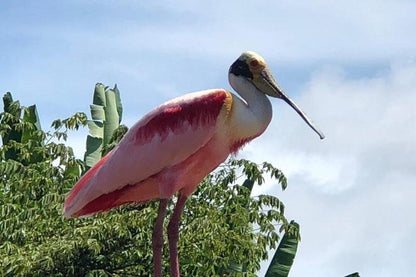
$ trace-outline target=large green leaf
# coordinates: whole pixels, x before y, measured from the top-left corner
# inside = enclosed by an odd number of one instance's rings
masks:
[[[105,117],[104,126],[104,138],[103,136],[104,142],[103,140],[104,145],[108,144],[111,138],[114,131],[115,130],[116,130],[119,125],[119,118],[120,118],[118,113],[117,106],[116,94],[115,94],[114,90],[107,90],[105,96],[106,94],[106,106],[104,106]]]
[[[35,136],[33,132],[42,130],[41,127],[39,118],[35,104],[24,109],[23,116],[23,122],[32,124],[31,125],[31,127],[29,127],[23,128],[21,142],[24,143],[28,142],[29,139],[39,139],[39,137]],[[39,142],[41,145],[43,142],[41,139]]]
[[[6,92],[4,96],[3,97],[4,111],[6,112],[10,112],[10,108],[12,103],[13,103],[13,98],[10,92]]]
[[[246,179],[242,185],[243,186],[247,188],[250,192],[251,194],[254,185],[254,181],[251,179]]]
[[[87,167],[91,167],[96,164],[95,163],[101,159],[102,142],[102,138],[94,137],[88,134],[87,139],[87,149],[85,153],[84,159]]]
[[[93,104],[101,106],[105,106],[106,105],[106,101],[105,92],[106,88],[103,84],[99,83],[98,82],[95,86],[93,97]]]
[[[116,100],[117,112],[119,116],[119,123],[121,123],[122,117],[122,112],[123,110],[121,100],[120,93],[116,84],[113,89],[115,96]]]
[[[112,90],[100,83],[95,84],[93,99],[93,103],[90,107],[92,120],[88,120],[89,134],[87,139],[86,152],[84,156],[84,161],[86,162],[87,168],[92,166],[99,161],[106,152],[112,142],[112,137],[115,131],[119,128],[122,115],[122,106],[120,97],[120,93],[116,85]]]
[[[275,253],[266,273],[265,277],[287,277],[292,266],[297,250],[299,239],[299,226],[295,221],[291,221]]]
[[[96,105],[97,104],[93,104],[91,105],[90,106],[91,116],[92,120],[98,120],[102,121],[106,119],[105,118],[104,106]]]
[[[99,121],[92,120],[88,120],[87,123],[87,127],[88,125],[90,135],[93,137],[102,139],[103,137],[103,123]]]
[[[37,161],[41,158],[40,153],[26,153],[24,156],[19,149],[19,143],[26,143],[30,140],[33,146],[39,146],[43,145],[44,136],[43,135],[37,110],[35,104],[26,108],[21,106],[20,105],[19,101],[14,101],[10,92],[7,92],[3,97],[4,109],[1,120],[1,133],[3,145],[7,145],[4,155],[5,159],[11,159],[17,161],[21,161],[29,159],[33,161]],[[23,117],[21,118],[22,110],[23,112]]]
[[[13,101],[13,98],[10,92],[8,92],[3,96],[4,110],[5,115],[3,115],[1,123],[9,126],[11,129],[6,132],[2,133],[2,139],[3,145],[7,145],[11,141],[21,142],[22,131],[12,127],[14,124],[19,123],[21,113],[21,109],[19,101]],[[17,159],[17,152],[11,149],[5,152],[6,158]]]

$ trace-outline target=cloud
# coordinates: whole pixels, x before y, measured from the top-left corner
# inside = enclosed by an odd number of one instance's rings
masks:
[[[285,72],[292,66],[291,76],[298,76],[300,72],[322,63],[343,64],[359,64],[384,63],[416,53],[416,43],[412,28],[416,23],[414,12],[416,3],[409,1],[367,1],[358,3],[353,10],[349,1],[338,1],[336,5],[323,1],[306,2],[278,1],[248,1],[244,3],[232,1],[218,3],[206,2],[197,4],[190,1],[168,1],[163,4],[109,1],[99,5],[76,1],[62,5],[49,1],[45,6],[29,1],[25,9],[19,4],[5,4],[0,13],[3,19],[0,33],[5,41],[0,46],[0,52],[8,55],[0,55],[0,63],[7,69],[0,77],[3,91],[11,90],[19,98],[25,97],[29,103],[37,102],[41,110],[52,108],[47,122],[57,117],[63,117],[76,110],[84,110],[81,104],[90,101],[90,92],[95,82],[103,82],[109,85],[117,82],[126,98],[133,99],[126,104],[126,110],[151,108],[164,99],[165,92],[155,93],[164,88],[172,88],[168,95],[179,95],[187,92],[214,87],[227,87],[227,70],[230,63],[244,50],[251,49],[263,54],[273,67]],[[299,79],[288,80],[284,87],[292,87]],[[147,97],[148,92],[153,93],[154,97]]]
[[[302,240],[292,276],[340,276],[357,271],[366,276],[411,276],[416,273],[412,262],[416,257],[409,244],[412,239],[416,225],[411,207],[416,197],[414,182],[416,178],[416,130],[414,126],[416,99],[414,92],[416,85],[416,63],[411,60],[392,64],[389,70],[381,72],[377,77],[349,79],[341,68],[328,67],[318,71],[311,77],[304,93],[295,100],[323,130],[327,137],[322,142],[297,115],[290,107],[275,104],[275,110],[280,108],[265,135],[249,145],[246,156],[269,161],[283,169],[289,179],[289,189],[285,192],[276,194],[286,203],[288,216],[297,220],[302,228]],[[277,185],[269,184],[258,188],[257,193],[276,193]]]
[[[165,20],[160,24],[133,24],[124,32],[119,33],[118,40],[124,47],[190,55],[194,57],[228,58],[243,50],[254,49],[263,53],[269,53],[269,59],[274,59],[280,62],[301,63],[315,62],[321,60],[359,62],[380,60],[401,57],[415,49],[414,39],[409,36],[416,21],[413,15],[416,6],[414,2],[381,1],[368,1],[357,3],[354,9],[350,9],[351,3],[347,1],[338,1],[336,5],[323,1],[306,2],[280,1],[248,1],[243,4],[231,1],[212,4],[209,0],[201,4],[190,1],[169,1],[162,4],[155,4],[154,8],[167,15],[169,19],[180,23],[167,25]]]

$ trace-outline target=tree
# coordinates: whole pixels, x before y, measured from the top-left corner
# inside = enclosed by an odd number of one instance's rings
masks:
[[[152,202],[140,206],[128,205],[90,218],[67,220],[62,217],[62,206],[66,194],[80,176],[86,164],[74,156],[72,149],[65,144],[69,129],[76,129],[87,124],[87,116],[81,112],[63,120],[55,120],[52,125],[53,130],[49,132],[37,130],[32,138],[24,142],[13,140],[4,141],[0,151],[0,257],[0,275],[11,276],[22,275],[41,276],[148,276],[152,271],[152,255],[151,240],[153,224],[157,211],[156,203]],[[256,164],[246,160],[231,159],[205,178],[196,191],[188,201],[182,218],[179,248],[182,276],[211,276],[234,275],[244,271],[246,276],[254,276],[260,267],[260,261],[267,258],[268,248],[276,248],[279,238],[279,228],[284,231],[289,225],[284,215],[284,205],[275,197],[268,195],[250,196],[252,185],[261,185],[268,174],[285,189],[286,179],[280,170],[268,163]],[[20,116],[3,111],[0,129],[3,133],[22,125],[33,128],[35,123],[25,122]],[[11,148],[19,151],[15,159],[5,156]],[[35,152],[41,158],[31,160]],[[168,254],[165,250],[165,262]],[[10,117],[14,120],[3,120]],[[13,105],[21,105],[14,101]],[[114,139],[120,139],[122,134]]]

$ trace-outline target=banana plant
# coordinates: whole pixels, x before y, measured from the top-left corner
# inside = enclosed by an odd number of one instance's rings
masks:
[[[116,84],[112,90],[100,83],[96,83],[93,96],[93,103],[90,107],[91,115],[91,120],[87,121],[89,132],[86,143],[86,151],[84,157],[84,159],[87,169],[91,167],[101,159],[109,150],[107,146],[113,142],[113,133],[120,128],[124,129],[125,127],[119,125],[122,119],[122,106],[119,91]]]
[[[3,146],[5,146],[4,159],[9,159],[18,160],[20,152],[17,143],[27,143],[30,141],[39,146],[44,145],[43,136],[38,134],[42,131],[36,105],[32,105],[28,107],[21,106],[19,101],[14,101],[10,92],[8,92],[3,96],[4,110],[0,115],[1,127],[0,133],[1,134]],[[31,156],[36,159],[36,155]]]
[[[285,233],[280,242],[266,273],[265,277],[284,277],[288,276],[290,270],[293,264],[294,259],[297,251],[298,243],[300,241],[299,230],[299,224],[292,220],[289,225],[286,229]]]

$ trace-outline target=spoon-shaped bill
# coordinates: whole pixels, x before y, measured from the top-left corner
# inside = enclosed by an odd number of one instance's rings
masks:
[[[320,139],[324,139],[325,137],[324,135],[315,125],[301,109],[288,97],[281,91],[280,90],[281,96],[280,94],[280,98],[290,105],[303,119],[315,132],[319,135]]]
[[[261,90],[265,93],[273,97],[279,98],[283,100],[291,106],[316,133],[319,135],[320,139],[324,139],[325,137],[324,135],[315,125],[301,109],[286,95],[277,83],[267,66],[261,71],[259,81],[254,80],[255,85]]]

